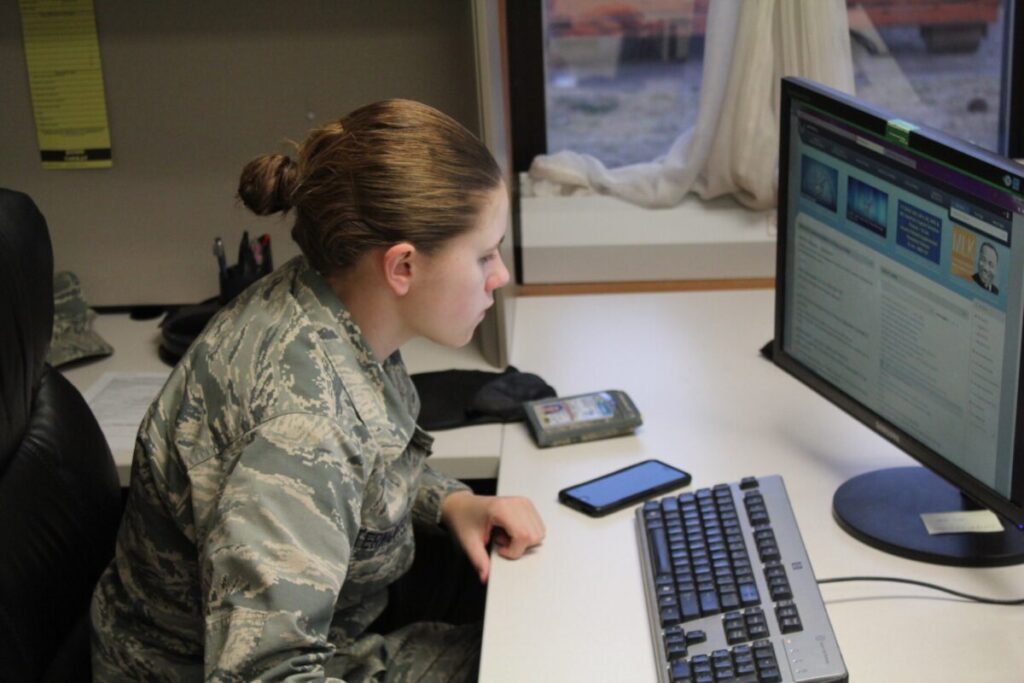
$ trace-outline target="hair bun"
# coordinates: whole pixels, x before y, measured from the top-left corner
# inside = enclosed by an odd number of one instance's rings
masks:
[[[249,209],[258,215],[267,215],[279,212],[285,212],[292,208],[292,195],[294,191],[297,177],[296,164],[288,156],[280,154],[271,154],[258,157],[246,164],[241,174],[238,189],[238,196]]]

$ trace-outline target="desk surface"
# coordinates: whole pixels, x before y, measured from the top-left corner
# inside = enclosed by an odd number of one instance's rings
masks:
[[[61,370],[82,394],[107,372],[153,372],[170,373],[170,368],[158,358],[159,336],[158,321],[134,321],[126,314],[107,314],[97,316],[93,328],[116,349],[113,356]],[[504,426],[500,424],[488,424],[434,432],[435,442],[430,464],[450,476],[465,479],[492,478],[496,477]],[[454,368],[492,370],[473,345],[460,349],[451,349],[420,339],[403,346],[403,357],[410,372],[427,372]],[[115,451],[113,455],[123,486],[129,481],[132,451]]]
[[[645,458],[658,457],[692,472],[694,488],[737,479],[747,475],[782,474],[817,577],[883,575],[914,578],[973,593],[1004,598],[1024,596],[1024,569],[966,569],[934,566],[890,556],[859,543],[836,526],[831,517],[831,494],[848,477],[876,468],[914,464],[911,459],[759,356],[757,349],[773,335],[772,291],[519,298],[511,363],[538,373],[566,394],[611,388],[627,390],[642,411],[646,423],[634,436],[543,450],[535,449],[523,425],[507,425],[500,466],[498,493],[530,495],[546,522],[546,543],[516,563],[496,557],[490,580],[480,681],[656,681],[631,509],[593,520],[556,503],[557,490]],[[822,593],[852,681],[940,681],[1008,683],[1024,677],[1023,609],[967,603],[935,592],[896,584],[859,583],[822,586]]]

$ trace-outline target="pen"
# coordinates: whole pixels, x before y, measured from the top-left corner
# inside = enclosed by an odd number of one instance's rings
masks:
[[[271,239],[269,233],[265,233],[258,239],[262,249],[263,265],[262,263],[264,273],[269,273],[273,271],[272,255],[271,250]]]
[[[213,253],[217,259],[218,265],[219,273],[222,278],[226,277],[227,273],[227,268],[224,248],[222,239],[219,237],[214,238]]]
[[[244,231],[242,237],[239,247],[238,260],[238,266],[242,277],[248,277],[255,269],[254,258],[249,239],[249,235],[248,231]]]
[[[251,249],[253,254],[254,260],[257,270],[260,270],[261,265],[263,260],[262,247],[260,240],[255,240],[251,242]]]

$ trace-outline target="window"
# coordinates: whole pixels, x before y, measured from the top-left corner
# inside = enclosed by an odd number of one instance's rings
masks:
[[[508,3],[516,169],[524,171],[535,154],[566,149],[591,154],[611,167],[649,160],[666,151],[673,140],[697,119],[708,0],[543,0]],[[1014,22],[1022,23],[1017,0],[847,0],[857,95],[918,123],[924,123],[993,150],[1024,156],[1019,132],[1006,124],[1024,113],[1011,111],[1011,88],[1023,69],[1012,69],[1006,42]],[[539,51],[527,58],[522,50]],[[528,120],[517,117],[517,108]]]
[[[1004,64],[1003,59],[1009,4],[1006,0],[945,0],[927,3],[904,0],[862,0],[848,3],[857,96],[890,110],[916,123],[922,123],[994,151],[1002,150],[1000,113],[1007,95],[1002,88]]]
[[[632,3],[610,3],[604,0],[554,0],[545,6],[545,87],[548,148],[551,152],[566,149],[592,154],[610,167],[651,160],[666,151],[676,137],[696,122],[699,100],[707,0],[638,0]]]

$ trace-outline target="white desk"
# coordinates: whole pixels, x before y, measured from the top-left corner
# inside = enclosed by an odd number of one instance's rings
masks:
[[[159,337],[158,320],[134,321],[126,314],[97,315],[93,329],[116,349],[111,357],[62,370],[63,374],[83,393],[106,372],[160,372],[169,374],[171,369],[158,358]],[[500,424],[488,424],[434,432],[434,453],[430,459],[431,466],[451,476],[463,479],[495,478],[497,472],[504,427]],[[425,340],[416,340],[402,347],[403,356],[410,372],[424,372],[457,368],[493,371],[473,345],[458,349],[449,349]],[[128,485],[132,456],[131,450],[119,450],[113,453],[122,485]]]
[[[836,526],[831,517],[831,497],[837,485],[855,474],[880,467],[914,464],[909,458],[758,355],[758,348],[773,335],[773,291],[728,292],[521,298],[517,302],[512,364],[539,374],[565,394],[612,388],[628,390],[642,411],[646,423],[635,436],[543,450],[535,449],[523,425],[507,425],[498,482],[499,494],[526,494],[534,500],[548,528],[546,543],[516,563],[496,557],[490,580],[480,680],[485,683],[535,681],[654,681],[655,674],[631,509],[595,521],[556,503],[558,489],[648,457],[661,458],[693,473],[695,488],[748,476],[782,473],[817,576],[884,575],[922,579],[964,591],[999,597],[1024,596],[1024,568],[966,569],[933,566],[890,556],[859,543]],[[822,586],[822,592],[852,681],[875,683],[930,681],[1009,683],[1024,680],[1024,608],[987,606],[959,601],[935,592],[902,585],[858,583]]]

